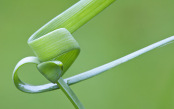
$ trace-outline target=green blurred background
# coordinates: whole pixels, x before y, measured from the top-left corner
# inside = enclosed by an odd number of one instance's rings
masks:
[[[174,0],[119,0],[113,4],[73,34],[81,46],[81,54],[66,74],[64,78],[80,73],[114,60],[141,48],[170,36],[174,34]],[[174,44],[169,45],[156,49],[128,62],[121,65],[100,75],[74,85],[71,87],[87,109],[174,109],[174,50]],[[0,0],[0,48],[1,52],[0,57],[0,67],[1,71],[0,80],[0,109],[69,109],[73,109],[73,106],[60,89],[46,93],[34,94],[29,94],[21,92],[13,85],[12,78],[12,72],[17,62],[25,57],[34,55],[33,53],[27,44],[27,39],[38,29],[50,20],[78,1],[79,0]],[[37,68],[33,65],[27,65],[22,68],[19,73],[20,77],[26,82],[34,84],[40,84],[49,82],[35,69]]]

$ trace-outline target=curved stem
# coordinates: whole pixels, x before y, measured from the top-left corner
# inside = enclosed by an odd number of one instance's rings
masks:
[[[128,55],[116,60],[111,62],[98,67],[93,69],[77,75],[64,79],[65,83],[68,83],[66,84],[71,85],[79,82],[85,80],[102,73],[105,71],[117,66],[134,58],[145,53],[154,49],[158,47],[166,45],[174,41],[174,36],[172,36],[163,40],[148,46],[132,53]],[[16,87],[20,90],[24,92],[31,93],[38,93],[50,91],[52,90],[59,89],[59,86],[56,84],[52,83],[36,86],[27,84],[20,81],[18,75],[17,77],[17,73],[14,73],[14,80]],[[18,72],[16,70],[21,66],[26,63],[25,60],[29,58],[25,58],[19,62],[16,67],[14,72]],[[33,58],[32,58],[34,61],[32,62],[35,62],[35,59],[37,60],[37,58],[35,57]],[[30,63],[31,61],[32,60],[28,60],[27,63]]]
[[[98,67],[93,69],[77,75],[73,76],[69,78],[65,79],[69,85],[74,84],[78,82],[82,81],[97,75],[112,68],[117,66],[130,60],[143,54],[156,48],[160,46],[163,46],[174,41],[174,36],[172,36],[170,37],[165,39],[161,41],[155,43],[139,50],[132,53],[121,58],[111,62]]]

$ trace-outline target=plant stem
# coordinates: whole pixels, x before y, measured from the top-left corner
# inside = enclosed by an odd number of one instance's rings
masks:
[[[66,84],[62,78],[60,78],[57,83],[57,84],[63,92],[64,92],[68,99],[69,99],[76,109],[85,109],[80,101],[75,94],[67,84],[67,82]]]
[[[174,41],[174,36],[172,36],[163,40],[148,46],[132,53],[128,55],[116,60],[111,62],[98,67],[93,69],[77,75],[71,77],[66,79],[67,83],[67,84],[71,85],[69,84],[73,84],[87,79],[97,75],[110,69],[117,66],[130,60],[143,54],[156,48],[160,46],[163,46]]]
[[[141,55],[158,47],[166,45],[174,41],[174,36],[169,37],[161,41],[155,43],[139,50],[132,53],[128,55],[116,60],[98,67],[80,74],[64,79],[65,83],[68,83],[66,84],[71,85],[79,82],[90,78],[102,73],[110,69],[119,65],[132,59]],[[38,58],[34,57],[29,57],[22,59],[17,65],[14,71],[14,82],[17,88],[24,92],[31,93],[37,93],[49,91],[57,89],[61,88],[56,84],[51,83],[37,86],[27,84],[21,81],[16,73],[20,66],[21,66],[27,63],[33,63],[38,64]]]

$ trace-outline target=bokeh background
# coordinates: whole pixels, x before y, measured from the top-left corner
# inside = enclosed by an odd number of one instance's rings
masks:
[[[174,35],[174,0],[119,0],[106,9],[77,31],[73,35],[79,43],[81,47],[81,54],[65,75],[64,78],[89,70],[93,68],[114,60],[153,43],[168,37]],[[158,48],[139,57],[110,70],[100,75],[74,85],[71,87],[87,109],[174,109],[174,43],[163,47]],[[34,55],[32,51],[27,44],[28,38],[38,29],[50,20],[78,1],[79,0],[0,0],[0,71],[0,109],[73,109],[72,105],[61,90],[57,90],[45,93],[35,94],[28,94],[20,91],[13,85],[12,78],[12,72],[17,62],[25,57]],[[26,65],[19,72],[20,77],[26,82],[34,84],[38,84],[47,83],[48,81],[39,73],[34,65]]]

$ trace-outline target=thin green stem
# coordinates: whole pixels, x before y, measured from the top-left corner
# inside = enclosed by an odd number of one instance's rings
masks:
[[[69,99],[76,109],[85,109],[80,101],[75,94],[67,84],[67,82],[66,84],[62,78],[60,78],[57,83],[57,84],[63,92],[64,92],[68,99]]]
[[[98,67],[93,69],[80,74],[74,76],[66,79],[67,83],[67,84],[71,85],[69,84],[73,84],[87,79],[97,75],[119,65],[128,61],[145,53],[154,49],[158,47],[166,45],[174,41],[174,36],[172,36],[170,37],[165,39],[161,41],[155,43],[139,50],[132,53],[121,58],[111,62]]]

